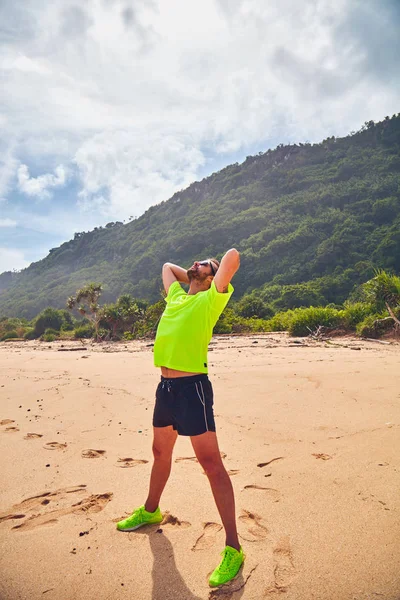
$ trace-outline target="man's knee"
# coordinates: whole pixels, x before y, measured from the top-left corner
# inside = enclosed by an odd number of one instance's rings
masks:
[[[210,456],[206,456],[199,459],[199,461],[205,473],[209,477],[215,477],[223,475],[226,471],[224,466],[219,456],[218,457]]]
[[[153,456],[155,460],[166,461],[170,461],[172,456],[172,451],[169,446],[164,446],[161,444],[157,443],[152,445]]]

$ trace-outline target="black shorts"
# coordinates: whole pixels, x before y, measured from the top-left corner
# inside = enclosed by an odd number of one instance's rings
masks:
[[[202,374],[168,379],[162,377],[156,391],[156,400],[153,417],[153,427],[160,427],[172,426],[180,435],[189,436],[195,436],[210,431],[215,432],[215,424],[213,412],[213,391],[211,383],[206,374]]]

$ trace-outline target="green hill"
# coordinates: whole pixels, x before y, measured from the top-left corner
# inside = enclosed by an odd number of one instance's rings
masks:
[[[46,306],[64,307],[66,298],[87,282],[96,281],[104,284],[103,301],[113,301],[123,292],[152,302],[159,299],[161,266],[166,260],[187,266],[197,258],[220,255],[234,245],[241,253],[241,268],[235,278],[236,298],[255,290],[266,302],[274,301],[277,307],[288,308],[313,304],[341,303],[357,285],[371,276],[375,267],[400,272],[400,113],[379,123],[369,122],[358,132],[342,138],[329,138],[318,144],[280,145],[275,149],[249,157],[241,164],[233,164],[176,194],[169,200],[151,208],[139,218],[125,225],[119,222],[75,235],[73,239],[50,251],[48,256],[18,273],[3,273],[0,277],[0,315],[31,318]]]

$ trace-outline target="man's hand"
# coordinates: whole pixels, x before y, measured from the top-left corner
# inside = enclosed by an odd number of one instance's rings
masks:
[[[236,272],[239,268],[240,264],[240,254],[235,248],[231,248],[233,249],[228,250],[221,260],[219,268],[214,278],[215,285],[218,292],[227,292],[229,283]]]
[[[167,294],[169,290],[170,285],[176,281],[183,283],[189,283],[189,281],[186,270],[179,266],[171,263],[164,263],[162,270],[162,276],[164,288]]]

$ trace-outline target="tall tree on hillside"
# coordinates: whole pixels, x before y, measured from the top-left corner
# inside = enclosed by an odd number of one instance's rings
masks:
[[[92,282],[83,287],[76,292],[76,296],[68,297],[66,305],[70,310],[77,309],[79,313],[89,319],[93,323],[95,330],[95,340],[98,341],[99,337],[98,333],[100,320],[101,320],[101,311],[98,301],[102,291],[102,285],[97,283]]]

